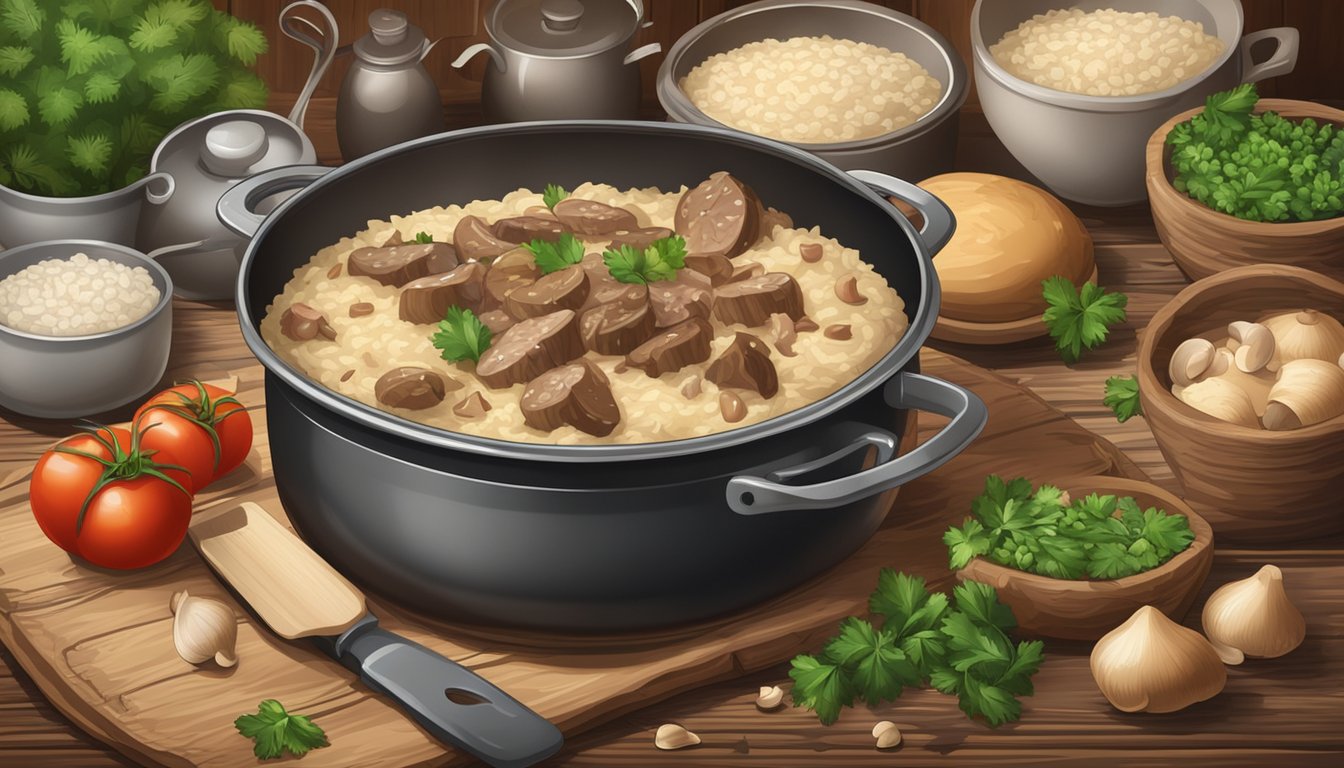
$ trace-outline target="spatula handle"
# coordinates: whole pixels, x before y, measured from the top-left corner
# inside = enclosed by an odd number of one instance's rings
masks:
[[[437,738],[468,752],[494,768],[524,768],[554,755],[564,745],[561,731],[520,702],[466,668],[422,646],[378,627],[371,614],[337,639],[328,650],[361,677],[365,684],[397,701],[420,725]]]

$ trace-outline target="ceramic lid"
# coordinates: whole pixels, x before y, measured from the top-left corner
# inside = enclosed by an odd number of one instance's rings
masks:
[[[242,110],[215,114],[194,122],[166,137],[157,150],[153,159],[153,170],[163,170],[172,173],[179,188],[192,183],[193,178],[207,175],[222,179],[238,179],[275,167],[312,161],[310,145],[294,125],[280,116],[260,111]]]
[[[383,66],[391,66],[417,60],[424,54],[426,38],[422,30],[409,22],[405,13],[388,9],[377,9],[369,15],[370,32],[358,39],[353,46],[354,53],[360,59],[372,64]]]
[[[569,57],[582,56],[605,51],[623,44],[632,37],[640,20],[634,3],[629,0],[497,0],[486,19],[486,28],[491,37],[504,47],[525,54],[541,57]]]

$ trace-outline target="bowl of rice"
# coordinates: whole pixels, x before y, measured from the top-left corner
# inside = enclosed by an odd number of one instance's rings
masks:
[[[795,145],[847,170],[869,169],[908,179],[924,178],[952,170],[956,148],[958,111],[968,95],[968,77],[961,60],[945,37],[911,16],[870,3],[847,0],[800,2],[793,0],[760,0],[712,17],[686,32],[668,51],[657,77],[658,98],[671,120],[732,129]]]
[[[1292,72],[1298,53],[1298,30],[1291,28],[1266,29],[1243,36],[1244,14],[1239,0],[1086,0],[1069,4],[1056,0],[977,0],[970,19],[973,63],[980,102],[990,125],[1004,145],[1029,171],[1059,196],[1090,205],[1121,206],[1146,200],[1144,152],[1149,135],[1174,114],[1198,106],[1210,93]],[[1274,40],[1274,52],[1258,63],[1252,56],[1251,47],[1262,40]]]
[[[132,402],[157,386],[167,366],[172,330],[171,302],[173,287],[168,273],[149,257],[126,246],[101,241],[70,239],[43,241],[0,251],[0,361],[0,408],[39,418],[73,418],[102,413]]]

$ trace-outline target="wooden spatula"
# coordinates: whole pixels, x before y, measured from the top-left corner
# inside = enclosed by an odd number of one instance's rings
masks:
[[[558,728],[471,671],[422,646],[378,627],[377,618],[367,612],[363,595],[312,550],[255,503],[245,502],[196,514],[190,527],[190,537],[206,560],[276,634],[287,639],[312,638],[323,650],[360,675],[365,684],[392,698],[432,735],[468,752],[490,765],[505,768],[524,768],[555,754],[564,743]]]

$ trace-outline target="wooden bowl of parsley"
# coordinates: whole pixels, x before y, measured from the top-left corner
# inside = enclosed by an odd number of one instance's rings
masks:
[[[1305,101],[1258,98],[1253,84],[1209,96],[1205,107],[1178,114],[1158,129],[1147,142],[1146,183],[1156,230],[1182,272],[1196,280],[1238,266],[1257,263],[1290,264],[1344,279],[1344,111]]]
[[[1178,622],[1189,610],[1213,563],[1213,529],[1180,498],[1151,483],[1108,476],[1089,476],[1035,488],[1025,477],[1009,481],[993,476],[987,479],[985,492],[972,503],[972,515],[943,536],[958,580],[982,582],[996,588],[1000,601],[1011,607],[1022,635],[1086,641],[1096,640],[1125,621],[1139,608],[1150,604]]]

